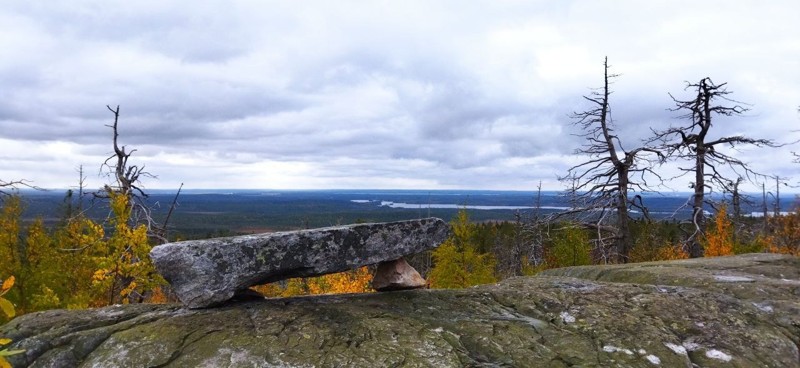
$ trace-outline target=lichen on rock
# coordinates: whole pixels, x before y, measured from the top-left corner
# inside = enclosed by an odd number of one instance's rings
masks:
[[[235,294],[252,286],[297,277],[308,277],[340,272],[389,261],[435,248],[445,240],[449,232],[449,227],[443,220],[436,218],[423,219],[385,223],[360,224],[307,230],[260,234],[170,243],[154,247],[150,255],[157,270],[171,285],[178,298],[189,308],[202,308],[216,305],[231,299]]]
[[[782,280],[800,280],[800,258],[762,254],[711,259],[552,270],[541,276],[512,278],[496,284],[458,290],[412,290],[400,292],[317,296],[230,303],[211,309],[187,309],[177,305],[125,305],[92,310],[50,311],[20,316],[0,328],[0,334],[14,340],[11,349],[26,349],[26,353],[9,357],[14,366],[107,367],[390,367],[536,366],[553,367],[719,367],[800,367],[800,285]],[[751,278],[754,282],[716,282],[713,277],[719,273]],[[756,307],[768,302],[774,311],[770,313]],[[653,283],[630,283],[630,278],[652,280]]]

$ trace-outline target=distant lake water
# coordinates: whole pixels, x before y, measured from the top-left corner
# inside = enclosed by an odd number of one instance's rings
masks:
[[[533,206],[492,205],[470,205],[448,204],[437,203],[433,204],[411,203],[371,200],[355,199],[350,202],[362,204],[374,204],[383,207],[409,209],[424,209],[428,208],[435,209],[463,209],[486,210],[514,210],[533,209]],[[557,210],[567,210],[569,207],[549,206],[541,206],[540,209]]]

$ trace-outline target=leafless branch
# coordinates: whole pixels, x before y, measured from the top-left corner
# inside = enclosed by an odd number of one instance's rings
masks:
[[[697,240],[702,234],[705,224],[704,206],[707,202],[705,196],[716,188],[723,192],[729,189],[732,182],[719,168],[726,167],[735,173],[737,177],[751,178],[763,175],[756,172],[746,163],[720,150],[720,146],[736,147],[740,145],[750,145],[758,147],[776,147],[781,146],[771,140],[747,137],[738,135],[709,139],[708,135],[712,125],[712,119],[716,116],[738,116],[749,110],[747,104],[731,99],[725,83],[716,84],[709,78],[704,78],[696,83],[687,83],[685,90],[695,91],[695,97],[683,101],[670,94],[676,106],[670,110],[683,113],[678,117],[687,121],[684,125],[670,128],[660,131],[652,130],[654,136],[648,142],[659,142],[661,150],[673,160],[685,160],[691,162],[691,166],[679,167],[686,174],[690,172],[695,174],[693,185],[694,193],[692,197],[692,230],[686,241],[692,257],[702,256],[702,247]]]

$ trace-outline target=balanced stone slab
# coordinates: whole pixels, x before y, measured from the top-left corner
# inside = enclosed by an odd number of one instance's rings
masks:
[[[298,231],[270,233],[170,243],[154,247],[150,252],[150,256],[158,272],[170,283],[181,302],[190,308],[201,308],[213,306],[229,300],[237,291],[244,290],[251,286],[298,277],[308,277],[340,272],[395,259],[435,248],[445,240],[449,233],[449,226],[442,220],[435,217],[415,220],[384,223],[359,224]]]

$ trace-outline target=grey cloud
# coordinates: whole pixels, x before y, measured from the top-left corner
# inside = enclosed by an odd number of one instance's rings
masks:
[[[589,1],[557,2],[486,2],[324,3],[299,4],[281,2],[169,3],[157,1],[97,3],[81,1],[61,4],[14,3],[0,11],[0,31],[13,36],[0,41],[10,56],[0,62],[0,140],[67,149],[65,167],[103,159],[110,150],[110,115],[104,105],[121,105],[121,142],[139,150],[138,158],[154,169],[165,168],[164,183],[180,182],[172,173],[208,183],[192,169],[199,164],[223,186],[271,186],[259,173],[262,167],[278,167],[288,172],[273,175],[276,184],[292,187],[292,179],[313,186],[409,184],[441,187],[532,188],[539,179],[549,182],[569,166],[570,154],[581,142],[567,116],[584,108],[580,96],[602,83],[602,58],[607,54],[619,77],[612,98],[613,119],[628,148],[647,136],[651,127],[677,124],[667,92],[682,93],[683,81],[710,75],[721,81],[728,78],[735,96],[756,106],[751,116],[732,121],[720,120],[720,133],[740,132],[777,138],[798,126],[796,107],[800,98],[793,58],[795,48],[790,35],[800,32],[786,7],[765,3],[753,8],[736,1],[725,9],[691,3],[599,5]],[[0,147],[4,177],[27,165],[33,173],[45,169],[34,164],[45,153],[8,151]],[[740,28],[707,30],[710,45],[683,42],[705,27],[706,17]],[[787,162],[767,169],[788,174],[793,166]],[[680,13],[681,4],[699,7],[695,14]],[[763,154],[749,151],[741,155],[758,163]],[[57,180],[55,173],[39,180]]]

